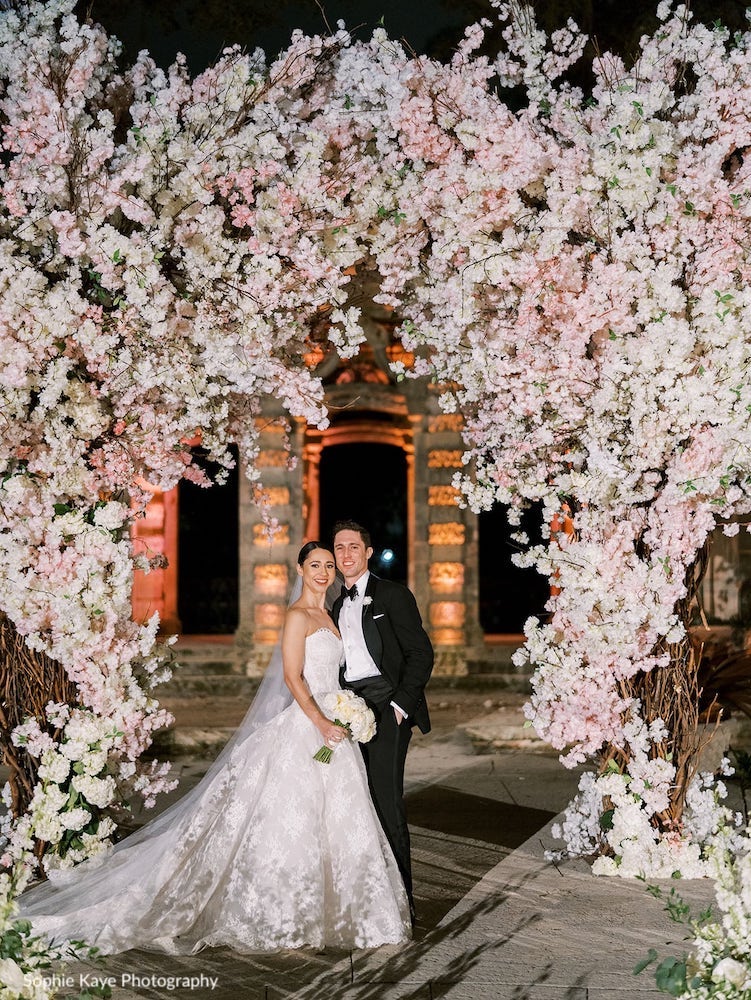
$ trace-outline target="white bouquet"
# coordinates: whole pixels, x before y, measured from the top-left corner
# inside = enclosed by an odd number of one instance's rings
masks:
[[[363,699],[350,690],[343,689],[324,694],[317,699],[321,711],[337,725],[346,730],[350,738],[361,743],[369,742],[375,734],[376,726],[374,714]],[[333,751],[329,746],[324,745],[314,754],[314,759],[323,763],[330,763]]]

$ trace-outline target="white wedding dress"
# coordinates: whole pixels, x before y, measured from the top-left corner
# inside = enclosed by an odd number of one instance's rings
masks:
[[[410,938],[409,909],[401,877],[371,801],[359,746],[347,740],[338,745],[329,765],[312,759],[322,744],[321,734],[295,702],[232,749],[226,762],[193,790],[194,801],[176,820],[158,818],[102,858],[93,859],[25,893],[21,900],[21,916],[30,918],[34,931],[55,941],[83,940],[108,954],[136,948],[179,954],[191,954],[206,946],[226,946],[244,953],[304,947],[369,948]],[[341,639],[325,627],[307,637],[304,676],[314,696],[338,688]]]

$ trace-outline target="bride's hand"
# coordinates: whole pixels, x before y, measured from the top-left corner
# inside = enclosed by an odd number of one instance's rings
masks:
[[[345,729],[335,724],[328,719],[324,719],[318,727],[324,739],[325,744],[330,747],[335,746],[347,738],[347,733]]]

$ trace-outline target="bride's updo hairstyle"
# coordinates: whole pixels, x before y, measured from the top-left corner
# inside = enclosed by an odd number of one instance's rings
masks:
[[[328,552],[333,556],[333,552],[330,546],[317,540],[313,540],[305,544],[301,549],[298,555],[297,560],[298,565],[302,567],[311,552],[317,549],[322,549]]]

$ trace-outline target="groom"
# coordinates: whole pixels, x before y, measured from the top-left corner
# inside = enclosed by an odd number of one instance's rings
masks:
[[[414,596],[406,587],[377,577],[368,571],[368,561],[373,552],[369,532],[355,521],[338,521],[334,527],[334,552],[337,566],[344,578],[342,593],[333,606],[332,613],[344,643],[345,663],[342,669],[342,684],[360,694],[376,716],[377,732],[372,741],[361,745],[374,804],[402,875],[414,921],[409,835],[403,798],[403,781],[405,760],[414,724],[425,734],[430,730],[430,721],[423,691],[433,668],[433,650],[422,623]]]

